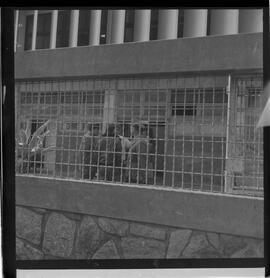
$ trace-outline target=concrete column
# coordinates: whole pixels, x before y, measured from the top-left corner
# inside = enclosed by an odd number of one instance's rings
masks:
[[[15,15],[14,30],[14,52],[16,52],[17,44],[17,38],[18,28],[19,14],[19,10],[17,10],[15,11]]]
[[[31,50],[35,50],[36,48],[36,44],[37,28],[38,12],[38,10],[35,10],[34,13],[33,22],[33,26],[32,37]]]
[[[111,10],[108,16],[108,29],[109,33],[107,43],[113,44],[122,43],[123,43],[124,39],[125,16],[125,10]]]
[[[70,27],[69,42],[69,47],[75,47],[77,46],[78,36],[79,17],[79,10],[72,10],[71,13]]]
[[[211,10],[210,35],[220,35],[237,34],[238,32],[238,20],[239,10],[233,9],[219,9],[217,10]]]
[[[183,37],[197,37],[206,36],[207,32],[207,9],[192,9],[188,10],[184,10],[184,24]]]
[[[115,112],[116,106],[115,108],[116,98],[116,91],[114,90],[106,90],[105,92],[104,107],[103,114],[103,118],[102,133],[104,133],[109,123],[115,123]]]
[[[177,38],[178,24],[178,10],[171,9],[167,10],[165,9],[161,9],[163,10],[159,10],[158,23],[158,39],[173,39]]]
[[[263,32],[263,10],[261,9],[240,9],[239,12],[239,33],[246,33],[259,32]]]
[[[101,10],[91,10],[90,21],[90,32],[89,41],[89,45],[99,45],[100,36],[101,20]]]
[[[145,41],[149,41],[150,31],[151,14],[151,10],[136,10],[135,12],[134,35],[134,41],[136,42]]]
[[[50,48],[52,49],[56,48],[56,42],[57,28],[58,14],[58,10],[53,10],[52,12],[51,25],[50,42]]]

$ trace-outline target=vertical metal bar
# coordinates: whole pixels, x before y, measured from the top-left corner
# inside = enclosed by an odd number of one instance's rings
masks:
[[[177,94],[179,93],[178,90],[177,81],[179,81],[178,79],[176,82],[176,86],[174,89],[174,97],[173,102],[172,104],[174,108],[173,123],[173,153],[171,154],[172,162],[172,168],[170,171],[172,172],[170,172],[172,176],[172,185],[170,186],[174,187],[175,185],[175,174],[176,176],[175,169],[175,161],[177,156],[176,155],[176,150],[175,152],[176,146],[176,131],[177,125],[176,121],[177,99]],[[171,93],[172,95],[172,92]]]
[[[224,108],[226,108],[225,103],[225,97],[224,88],[222,91],[222,105],[221,110],[222,108],[221,123],[222,128],[221,150],[221,156],[222,154],[221,163],[221,173],[219,174],[220,176],[220,182],[221,186],[220,191],[222,192],[224,189],[224,178],[222,174],[225,170],[225,165],[224,160],[225,156],[224,149],[224,136],[223,131],[226,126],[224,126],[225,114]],[[226,112],[226,121],[228,116]]]
[[[185,127],[187,123],[186,120],[186,110],[187,104],[186,106],[187,98],[187,92],[186,83],[185,81],[184,91],[184,95],[183,112],[183,116],[182,120],[183,126],[183,133],[181,137],[182,139],[182,165],[181,169],[182,175],[181,188],[184,188],[185,178],[185,164],[186,160],[185,153],[185,139],[186,141]],[[186,82],[186,79],[185,80]]]
[[[230,151],[229,151],[231,147],[230,144],[230,130],[231,104],[231,75],[229,75],[228,78],[228,82],[226,90],[227,96],[227,102],[228,100],[227,109],[227,115],[226,134],[226,152],[225,156],[226,162],[226,168],[228,168],[228,164],[230,157]],[[225,172],[225,190],[224,188],[225,193],[229,193],[232,192],[232,179],[230,178],[231,172],[230,170],[226,169]]]
[[[168,142],[169,138],[168,133],[169,126],[170,109],[169,111],[170,105],[170,95],[171,89],[170,91],[171,86],[169,86],[169,80],[167,80],[167,84],[165,92],[166,95],[164,96],[166,97],[165,102],[165,123],[164,127],[165,129],[164,134],[165,132],[164,141],[165,139],[164,150],[164,162],[162,171],[163,181],[162,183],[165,188],[166,182],[167,165],[168,149]]]
[[[157,120],[158,114],[158,106],[157,102],[152,106],[151,104],[153,110],[155,111],[156,110],[154,121],[155,130],[156,138],[155,156],[155,172],[157,172],[158,166],[158,147],[160,140],[158,132],[159,127],[158,126],[158,118]],[[155,88],[156,94],[159,94],[159,91],[160,89],[157,82],[155,82]],[[157,176],[155,173],[154,180],[154,185],[158,184],[157,183]],[[150,96],[150,102],[151,100],[151,94]],[[156,96],[153,98],[156,99]],[[156,107],[153,106],[155,105]]]
[[[61,151],[60,168],[60,177],[63,177],[63,170],[64,156],[65,150],[64,146],[65,140],[66,127],[65,129],[66,123],[66,94],[65,89],[63,90],[60,82],[59,81],[60,93],[61,91],[60,95],[62,104],[62,111],[61,127],[61,134],[62,132],[61,138],[62,136],[61,145]]]
[[[248,95],[246,89],[246,81],[243,77],[242,82],[244,85],[242,88],[242,93],[244,97],[241,98],[241,125],[242,147],[242,154],[241,154],[244,166],[245,168],[245,163],[247,159],[247,153],[246,155],[247,146],[246,142],[247,130],[245,125],[246,119],[246,109],[248,106]],[[241,182],[241,193],[245,192],[244,191],[244,183],[246,182],[247,178],[242,171]]]
[[[143,94],[144,98],[144,113],[146,113],[147,117],[147,133],[148,141],[147,148],[146,165],[146,184],[148,184],[149,178],[149,170],[152,171],[152,169],[149,169],[150,157],[149,159],[150,144],[150,140],[149,142],[150,136],[149,138],[150,130],[150,123],[151,119],[150,114],[150,100],[149,89],[144,90],[142,89]],[[148,93],[148,97],[147,95]]]
[[[77,105],[76,103],[77,109],[77,111],[76,124],[77,125],[75,137],[74,158],[74,171],[73,178],[77,178],[78,176],[77,172],[78,168],[78,145],[79,147],[78,140],[81,127],[82,120],[81,117],[81,111],[80,107],[81,99],[81,90],[82,82],[84,81],[77,81],[78,86],[74,92],[74,94],[76,93],[75,98],[77,101]]]
[[[67,160],[66,164],[67,168],[67,173],[66,177],[69,178],[70,176],[70,169],[71,167],[70,162],[71,148],[71,144],[72,126],[73,115],[72,106],[72,101],[73,89],[72,91],[73,85],[73,81],[70,82],[71,84],[70,88],[67,90],[67,82],[69,81],[65,81],[66,93],[67,91],[69,98],[70,96],[70,103],[67,104],[68,110],[68,119],[69,125],[68,138],[67,155]]]
[[[201,144],[202,148],[201,157],[201,179],[200,190],[204,189],[203,188],[204,178],[204,132],[202,132],[202,129],[204,129],[205,119],[205,88],[203,88],[202,95],[202,100],[203,104],[202,111],[202,117],[201,134]]]
[[[194,133],[195,135],[195,129],[194,129],[196,122],[196,116],[197,104],[198,106],[196,95],[197,97],[198,89],[197,91],[194,87],[193,91],[192,106],[193,113],[192,111],[192,128],[191,145],[191,174],[190,172],[191,180],[191,190],[194,190],[194,163],[195,149],[194,151],[195,138]]]
[[[210,180],[211,178],[210,185],[210,189],[212,193],[213,191],[213,183],[214,167],[213,163],[214,155],[214,133],[215,115],[215,105],[216,91],[216,87],[214,83],[214,87],[212,90],[212,100],[211,107],[212,105],[211,117],[211,171]]]
[[[114,118],[109,121],[111,121],[113,126],[114,126],[114,135],[112,155],[113,157],[112,165],[110,165],[110,170],[112,173],[112,177],[111,181],[114,182],[116,181],[116,174],[117,168],[116,170],[116,165],[115,161],[117,156],[116,147],[117,146],[116,139],[116,122],[114,113],[115,111],[114,106],[115,108],[115,91],[111,83],[112,82],[108,80],[106,85],[107,85],[110,91],[110,103],[109,107],[110,111],[110,119],[111,117]]]

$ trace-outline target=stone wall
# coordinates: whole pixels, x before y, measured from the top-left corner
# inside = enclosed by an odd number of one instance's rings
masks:
[[[120,220],[90,215],[72,213],[31,207],[16,206],[16,254],[18,260],[61,259],[141,259],[148,258],[152,259],[157,258],[239,258],[258,257],[262,258],[264,254],[263,240],[259,239],[195,230],[179,228]]]

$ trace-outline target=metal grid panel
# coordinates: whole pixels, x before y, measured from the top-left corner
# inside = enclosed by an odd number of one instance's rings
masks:
[[[251,79],[245,79],[245,88],[236,85],[231,97],[227,88],[228,76],[195,76],[178,78],[156,78],[65,81],[21,82],[17,84],[17,134],[16,138],[17,146],[17,173],[60,177],[132,184],[145,184],[155,186],[214,192],[230,192],[244,193],[245,187],[251,188],[250,180],[255,181],[256,189],[263,189],[260,182],[262,178],[261,133],[255,130],[255,119],[253,115],[259,113],[258,96],[263,85]],[[232,164],[237,164],[240,156],[246,167],[236,173],[232,169]],[[253,161],[256,175],[251,177],[249,170]],[[246,152],[247,147],[254,152]],[[234,192],[236,180],[238,187]]]
[[[263,82],[261,77],[252,76],[254,77],[244,77],[236,78],[233,85],[230,103],[230,114],[228,134],[227,162],[226,169],[226,188],[228,192],[237,193],[242,193],[248,195],[263,195],[263,130],[260,128],[256,128],[260,113],[263,107],[262,98]]]

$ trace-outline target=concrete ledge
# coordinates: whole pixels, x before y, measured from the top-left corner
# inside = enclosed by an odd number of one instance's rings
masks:
[[[20,205],[87,214],[117,218],[127,220],[143,222],[185,228],[250,237],[263,238],[263,199],[218,194],[191,192],[142,186],[135,186],[99,183],[92,183],[83,181],[46,178],[30,176],[16,176],[16,204]]]
[[[262,33],[251,33],[249,34],[243,34],[220,36],[211,36],[196,38],[186,38],[171,40],[163,40],[143,42],[95,46],[87,46],[71,48],[52,49],[18,52],[15,55],[15,79],[37,79],[54,78],[111,76],[124,75],[147,74],[176,73],[201,72],[204,71],[234,71],[263,69],[263,38]]]

